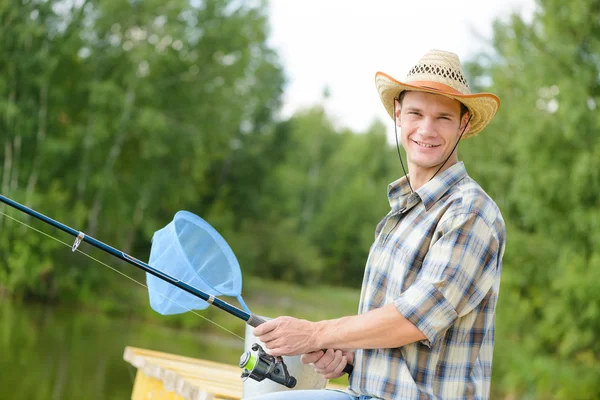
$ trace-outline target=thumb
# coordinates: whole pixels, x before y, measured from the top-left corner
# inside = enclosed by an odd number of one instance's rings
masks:
[[[304,364],[309,364],[313,363],[317,361],[322,357],[324,353],[321,349],[317,351],[305,354],[304,353],[301,357],[301,362]]]
[[[347,361],[348,364],[353,364],[354,360],[354,351],[349,351],[345,354]]]

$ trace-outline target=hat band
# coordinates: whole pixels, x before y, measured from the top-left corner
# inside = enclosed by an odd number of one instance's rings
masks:
[[[439,91],[450,94],[459,95],[465,95],[465,94],[455,89],[450,86],[437,82],[431,81],[414,81],[406,83],[410,85],[420,87],[426,89],[431,89]]]

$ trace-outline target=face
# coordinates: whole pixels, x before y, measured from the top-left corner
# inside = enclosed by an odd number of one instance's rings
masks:
[[[396,121],[401,130],[401,142],[407,154],[409,169],[414,172],[416,168],[426,171],[430,169],[438,169],[448,157],[452,151],[469,116],[464,114],[462,122],[460,116],[460,103],[456,100],[440,95],[413,91],[409,91],[404,96],[402,104],[396,103]],[[458,161],[456,150],[444,165],[444,169]]]

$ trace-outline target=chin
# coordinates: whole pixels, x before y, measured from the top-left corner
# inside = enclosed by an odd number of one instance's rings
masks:
[[[438,163],[431,163],[424,164],[422,163],[417,165],[421,168],[426,169],[440,168],[439,167],[441,166],[442,162]]]
[[[410,161],[417,166],[421,168],[433,168],[440,165],[443,161],[442,159],[436,158],[435,159],[429,158],[425,159],[419,158],[417,158]]]

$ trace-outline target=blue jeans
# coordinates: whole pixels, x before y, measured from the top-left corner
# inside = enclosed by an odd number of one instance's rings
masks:
[[[371,397],[365,396],[355,397],[343,392],[332,390],[325,389],[321,390],[308,390],[286,391],[275,392],[245,399],[243,400],[302,400],[306,399],[315,400],[366,400],[371,399]]]

